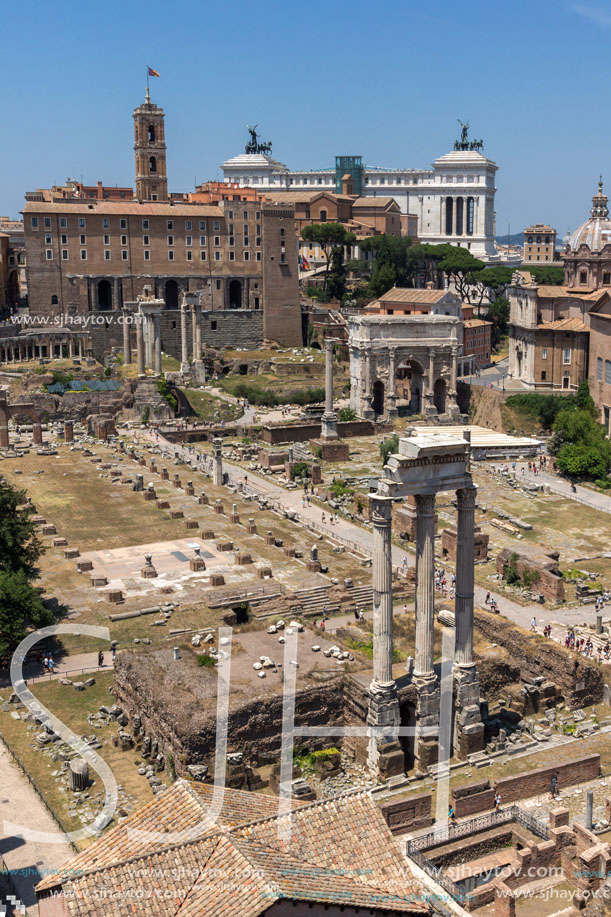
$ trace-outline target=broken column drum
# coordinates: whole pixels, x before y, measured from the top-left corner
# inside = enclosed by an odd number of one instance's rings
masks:
[[[223,483],[222,454],[222,440],[219,438],[213,438],[213,484],[220,487]]]

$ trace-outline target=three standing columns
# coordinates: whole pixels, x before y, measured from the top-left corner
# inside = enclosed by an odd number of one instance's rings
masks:
[[[374,675],[369,691],[368,725],[376,728],[369,738],[368,765],[372,772],[383,779],[404,774],[405,767],[404,754],[398,739],[398,728],[402,722],[396,685],[392,673],[393,641],[392,551],[391,536],[392,498],[372,494],[370,498],[373,527],[373,581]]]

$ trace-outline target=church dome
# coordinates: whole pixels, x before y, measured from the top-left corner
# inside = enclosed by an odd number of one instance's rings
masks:
[[[601,179],[598,186],[598,193],[593,196],[590,218],[576,229],[571,235],[568,241],[568,251],[577,252],[580,246],[585,245],[593,252],[600,252],[607,244],[611,244],[611,220],[609,219],[608,198],[603,192],[603,184]]]

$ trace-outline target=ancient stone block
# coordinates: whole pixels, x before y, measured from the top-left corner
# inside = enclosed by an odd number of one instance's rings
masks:
[[[214,508],[214,512],[217,514],[223,514],[224,510],[223,505],[220,499],[215,500]]]
[[[250,554],[246,553],[237,553],[234,555],[235,563],[238,565],[247,565],[252,563],[252,558]]]
[[[223,552],[232,551],[234,547],[233,541],[220,541],[216,543],[216,551]]]
[[[67,559],[72,559],[76,558],[80,556],[80,552],[78,548],[71,547],[73,548],[68,548],[64,550],[64,557]]]
[[[293,547],[285,546],[283,550],[284,550],[284,553],[287,557],[292,558],[295,556],[295,548]]]
[[[193,519],[190,519],[186,520],[186,527],[188,530],[192,529],[196,529],[199,527],[199,523],[197,520]]]
[[[209,503],[209,499],[205,492],[201,492],[198,498],[198,503],[201,505],[208,505]]]
[[[264,579],[272,577],[272,568],[268,566],[257,567],[257,574],[258,578]]]
[[[97,574],[93,574],[91,577],[91,587],[99,587],[104,586],[108,584],[108,580],[105,576]]]
[[[246,526],[246,530],[248,534],[256,534],[257,532],[257,527],[254,520],[255,519],[249,518]]]
[[[83,560],[77,562],[77,571],[80,573],[91,571],[93,568],[93,562],[90,560]]]
[[[54,547],[66,546],[68,543],[66,538],[62,537],[56,537],[58,538],[54,538],[52,543]]]
[[[41,532],[43,536],[46,535],[48,536],[56,534],[56,529],[55,525],[51,524],[47,524],[42,526]]]
[[[268,531],[265,536],[265,543],[268,545],[275,545],[276,540],[274,535],[272,531]]]
[[[184,518],[184,514],[182,510],[172,510],[170,513],[170,517],[171,519],[175,519]]]
[[[210,577],[210,586],[221,586],[225,584],[224,576],[219,573],[213,573]]]
[[[201,532],[201,539],[207,541],[211,541],[215,539],[215,534],[213,530],[203,529]]]
[[[108,601],[115,604],[123,602],[123,594],[121,590],[112,590],[107,593]]]
[[[165,500],[157,500],[157,504],[156,504],[158,509],[169,509],[170,506],[169,501]]]

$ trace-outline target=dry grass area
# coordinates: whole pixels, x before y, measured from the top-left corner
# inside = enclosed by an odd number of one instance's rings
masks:
[[[117,783],[122,786],[127,799],[135,809],[149,802],[154,797],[148,781],[137,773],[136,761],[142,760],[135,750],[122,751],[111,744],[110,737],[117,732],[117,723],[96,729],[86,722],[88,714],[96,712],[101,704],[112,705],[113,701],[108,689],[113,681],[113,673],[96,674],[96,684],[80,692],[69,686],[62,686],[58,680],[32,685],[32,694],[79,736],[95,734],[103,744],[96,752],[111,768]],[[73,831],[82,827],[80,819],[70,816],[68,803],[71,795],[57,778],[51,775],[61,767],[61,761],[52,761],[52,750],[47,746],[43,752],[33,738],[40,730],[39,725],[14,719],[9,712],[0,712],[0,732],[5,742],[25,764],[39,792],[56,816],[62,828],[67,831]],[[92,784],[88,790],[89,795],[88,806],[97,794],[105,790],[100,776],[90,770]],[[4,691],[0,695],[4,702],[10,692]],[[78,846],[86,846],[93,841],[89,838]],[[161,778],[168,783],[168,775],[162,772]],[[20,712],[25,712],[25,708],[19,707]],[[101,803],[95,810],[101,809]]]

